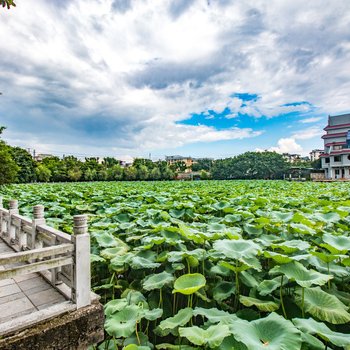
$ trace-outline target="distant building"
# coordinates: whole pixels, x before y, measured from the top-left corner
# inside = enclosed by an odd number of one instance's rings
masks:
[[[185,163],[186,167],[189,168],[195,163],[195,160],[191,157],[190,156],[186,157],[178,155],[173,155],[175,156],[166,156],[165,159],[168,164],[171,165],[175,164],[175,163],[180,161]]]
[[[319,159],[321,154],[324,153],[324,150],[319,149],[315,149],[313,150],[309,153],[310,157],[310,160],[313,161],[317,160]]]
[[[40,162],[44,159],[46,158],[55,157],[51,154],[36,154],[38,155],[34,155],[33,157],[35,161]]]
[[[325,170],[325,179],[350,179],[350,114],[345,114],[343,115],[329,116],[328,120],[328,124],[324,129],[327,133],[321,137],[324,139],[324,153],[320,156],[322,160],[322,168]]]
[[[168,164],[168,165],[172,165],[176,163],[177,162],[184,162],[186,166],[187,170],[186,168],[185,172],[191,172],[191,169],[192,165],[197,163],[200,161],[208,160],[212,161],[215,159],[207,157],[197,158],[189,157],[191,156],[186,157],[178,155],[173,155],[175,156],[166,156],[165,159]]]
[[[297,154],[283,153],[282,155],[285,160],[290,163],[295,163],[297,161],[301,160],[301,155]]]

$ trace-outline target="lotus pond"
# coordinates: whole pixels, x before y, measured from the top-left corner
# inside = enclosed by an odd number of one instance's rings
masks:
[[[14,185],[0,190],[5,199],[15,198],[19,200],[21,213],[30,216],[32,205],[45,204],[48,223],[67,232],[71,232],[72,215],[88,213],[92,247],[92,286],[105,305],[106,320],[105,324],[106,340],[97,349],[147,350],[152,349],[187,350],[198,349],[251,350],[350,349],[350,183],[293,183],[274,181],[203,181],[199,182],[140,182]]]

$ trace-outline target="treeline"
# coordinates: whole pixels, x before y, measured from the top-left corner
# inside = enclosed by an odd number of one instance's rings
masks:
[[[15,183],[46,182],[87,181],[110,181],[133,180],[172,180],[176,175],[177,167],[171,167],[164,161],[153,162],[147,159],[135,159],[131,167],[122,167],[119,160],[109,157],[104,158],[100,163],[98,158],[86,158],[82,161],[73,156],[68,156],[61,159],[55,156],[46,158],[39,162],[35,161],[32,157],[29,152],[24,149],[7,145],[4,141],[0,140],[0,184]],[[0,135],[4,131],[5,127],[0,127]]]
[[[33,160],[32,156],[24,149],[7,145],[4,141],[0,140],[0,184],[12,183],[49,182],[82,181],[98,181],[171,180],[176,178],[177,174],[187,170],[185,162],[180,161],[168,166],[166,161],[153,162],[148,159],[135,159],[132,165],[127,167],[122,167],[119,161],[111,157],[105,157],[101,163],[98,158],[86,158],[82,161],[73,156],[68,156],[61,159],[57,157],[48,157],[39,162]],[[320,168],[320,161],[312,163],[306,162],[299,164],[290,164],[279,153],[266,151],[264,152],[247,152],[237,156],[220,160],[202,159],[192,165],[192,171],[200,172],[200,179],[281,179],[291,166],[298,166]],[[0,127],[0,136],[5,128]]]

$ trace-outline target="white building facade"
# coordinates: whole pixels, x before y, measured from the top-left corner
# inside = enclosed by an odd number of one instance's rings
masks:
[[[328,120],[328,124],[324,129],[327,133],[321,137],[324,139],[324,153],[320,156],[322,161],[322,167],[325,171],[325,179],[350,179],[350,114],[343,114],[345,115],[329,116]]]

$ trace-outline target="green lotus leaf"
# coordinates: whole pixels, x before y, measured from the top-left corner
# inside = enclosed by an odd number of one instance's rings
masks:
[[[264,251],[264,256],[267,258],[271,258],[276,262],[279,264],[285,264],[290,262],[293,261],[293,258],[286,255],[273,252],[269,251]]]
[[[339,258],[339,255],[327,254],[322,252],[316,251],[311,251],[310,254],[317,257],[319,259],[326,263],[329,263]]]
[[[260,311],[269,312],[275,311],[281,306],[277,303],[272,301],[262,300],[250,297],[244,296],[241,295],[239,298],[240,302],[245,306],[249,307],[253,306],[257,307]]]
[[[218,323],[225,319],[231,320],[232,319],[237,319],[237,317],[233,314],[231,314],[225,311],[217,309],[218,308],[212,308],[208,309],[200,307],[196,307],[193,311],[193,315],[196,316],[200,315],[205,317],[212,323]]]
[[[322,341],[312,335],[311,334],[302,332],[301,335],[303,344],[307,344],[306,347],[307,345],[306,349],[319,350],[324,350],[325,348],[325,346]],[[304,347],[301,348],[304,349]]]
[[[260,281],[260,277],[254,272],[250,271],[242,271],[240,275],[240,279],[242,283],[246,286],[250,288],[255,288],[259,285]]]
[[[349,267],[350,267],[350,257],[346,258],[343,258],[341,262],[344,266]]]
[[[219,261],[219,266],[221,266],[232,271],[237,272],[241,272],[246,270],[250,268],[250,266],[245,264],[237,265],[235,265],[226,261]]]
[[[240,222],[242,218],[241,215],[233,214],[227,214],[224,218],[224,222],[227,223],[233,223]]]
[[[222,343],[223,339],[230,335],[230,328],[226,325],[213,325],[206,329],[203,329],[196,326],[184,328],[179,328],[179,332],[180,336],[186,338],[192,343],[199,346],[207,344],[210,348],[214,348],[218,346]]]
[[[167,285],[174,281],[174,279],[175,279],[173,275],[165,271],[162,272],[157,274],[153,274],[146,277],[143,281],[143,288],[148,291],[156,289],[160,289],[165,285]]]
[[[112,217],[115,218],[118,222],[123,223],[130,222],[130,217],[128,213],[121,213]]]
[[[122,337],[128,337],[135,331],[136,327],[136,323],[139,318],[139,308],[134,305],[127,306],[120,311],[112,314],[106,318],[105,325],[105,329],[108,334],[117,338]]]
[[[118,271],[124,271],[125,264],[129,264],[134,255],[133,253],[127,253],[124,255],[118,255],[111,260],[109,266],[111,270]]]
[[[205,278],[202,274],[196,273],[193,274],[187,274],[183,275],[176,279],[174,283],[174,288],[173,293],[179,293],[187,295],[193,294],[201,288],[205,286],[206,282]]]
[[[315,235],[316,233],[316,231],[312,228],[304,224],[300,223],[296,223],[294,224],[290,224],[290,227],[297,233],[309,235]]]
[[[216,241],[213,245],[214,249],[222,254],[226,257],[230,259],[238,260],[244,258],[254,258],[260,251],[260,246],[252,241],[250,240],[245,240],[241,239],[235,240],[230,240],[224,239],[226,240],[220,240]]]
[[[260,295],[264,296],[268,295],[278,288],[280,287],[282,278],[283,277],[279,276],[270,280],[265,280],[260,283],[257,287],[257,289]],[[286,277],[283,281],[283,285],[287,284],[288,283],[288,279]]]
[[[157,308],[150,310],[142,310],[141,314],[140,312],[141,317],[151,321],[153,321],[159,318],[163,315],[163,309]]]
[[[339,252],[346,252],[350,250],[350,237],[344,236],[346,235],[337,236],[329,234],[324,234],[322,238],[324,242],[334,248]]]
[[[293,262],[276,267],[270,270],[270,274],[283,273],[289,279],[293,279],[298,284],[302,287],[308,288],[314,285],[323,285],[333,278],[333,276],[320,273],[314,270],[309,270],[304,267],[301,263],[294,261]]]
[[[321,338],[327,342],[330,342],[336,346],[341,347],[345,347],[350,345],[350,334],[346,334],[338,332],[333,331],[322,322],[318,322],[311,318],[307,319],[294,318],[292,321],[295,325],[297,327],[303,332],[309,334],[316,335]]]
[[[227,277],[231,275],[232,273],[230,269],[219,264],[212,267],[211,266],[210,272],[213,276],[217,275]]]
[[[179,311],[175,316],[171,317],[168,318],[160,322],[159,327],[162,330],[168,330],[166,329],[172,330],[180,326],[183,326],[189,322],[193,315],[193,309],[191,308],[186,308],[179,310]]]
[[[225,300],[235,293],[235,285],[231,282],[230,282],[223,281],[216,284],[212,291],[213,293],[213,297],[215,300],[220,302],[221,301]]]
[[[117,247],[121,242],[124,246],[124,243],[115,237],[111,234],[107,232],[101,232],[97,235],[94,235],[95,238],[100,247]]]
[[[221,344],[217,349],[218,350],[247,350],[247,348],[244,344],[239,342],[231,335],[231,336],[225,338]]]
[[[129,262],[130,266],[134,269],[153,269],[158,267],[162,264],[155,262],[156,258],[156,254],[153,252],[148,250],[139,253],[131,258],[131,261]]]
[[[244,227],[244,231],[248,233],[251,236],[260,236],[263,232],[262,228],[259,227],[251,224],[244,224],[243,227]]]
[[[317,213],[313,214],[312,218],[315,220],[320,221],[322,221],[326,223],[334,223],[339,222],[341,218],[339,214],[335,212],[330,212],[328,213]]]
[[[124,245],[116,247],[103,249],[100,253],[100,255],[106,259],[110,260],[114,258],[115,256],[120,255],[124,255],[128,250],[128,248]]]
[[[281,243],[277,243],[271,244],[271,247],[274,249],[279,249],[283,250],[286,254],[289,254],[299,250],[302,251],[306,250],[310,248],[310,244],[308,242],[300,240],[291,240]]]
[[[91,263],[98,262],[105,262],[106,260],[100,256],[95,254],[90,254],[90,259]]]
[[[128,345],[124,347],[123,346],[123,350],[150,350],[152,349],[148,346],[141,346],[133,344],[130,344]]]
[[[301,335],[299,330],[289,321],[273,312],[266,317],[249,322],[244,320],[239,320],[233,321],[230,325],[230,329],[236,340],[244,344],[248,350],[300,350],[301,346]]]
[[[349,269],[345,267],[341,266],[336,263],[326,263],[319,259],[315,257],[308,258],[308,262],[316,268],[319,272],[329,274],[340,277],[345,277],[349,276]]]
[[[104,306],[104,310],[105,314],[107,317],[115,313],[116,312],[120,311],[125,308],[128,304],[127,300],[124,298],[122,299],[115,299],[110,301],[106,304]]]
[[[315,287],[313,288],[309,288],[304,290],[304,308],[306,312],[320,320],[328,322],[334,324],[341,324],[345,323],[350,322],[350,315],[347,311],[348,307],[341,302],[336,296],[329,294],[325,292],[319,287]],[[303,291],[299,290],[296,295],[296,301],[300,308],[303,303],[302,296],[302,292]]]

